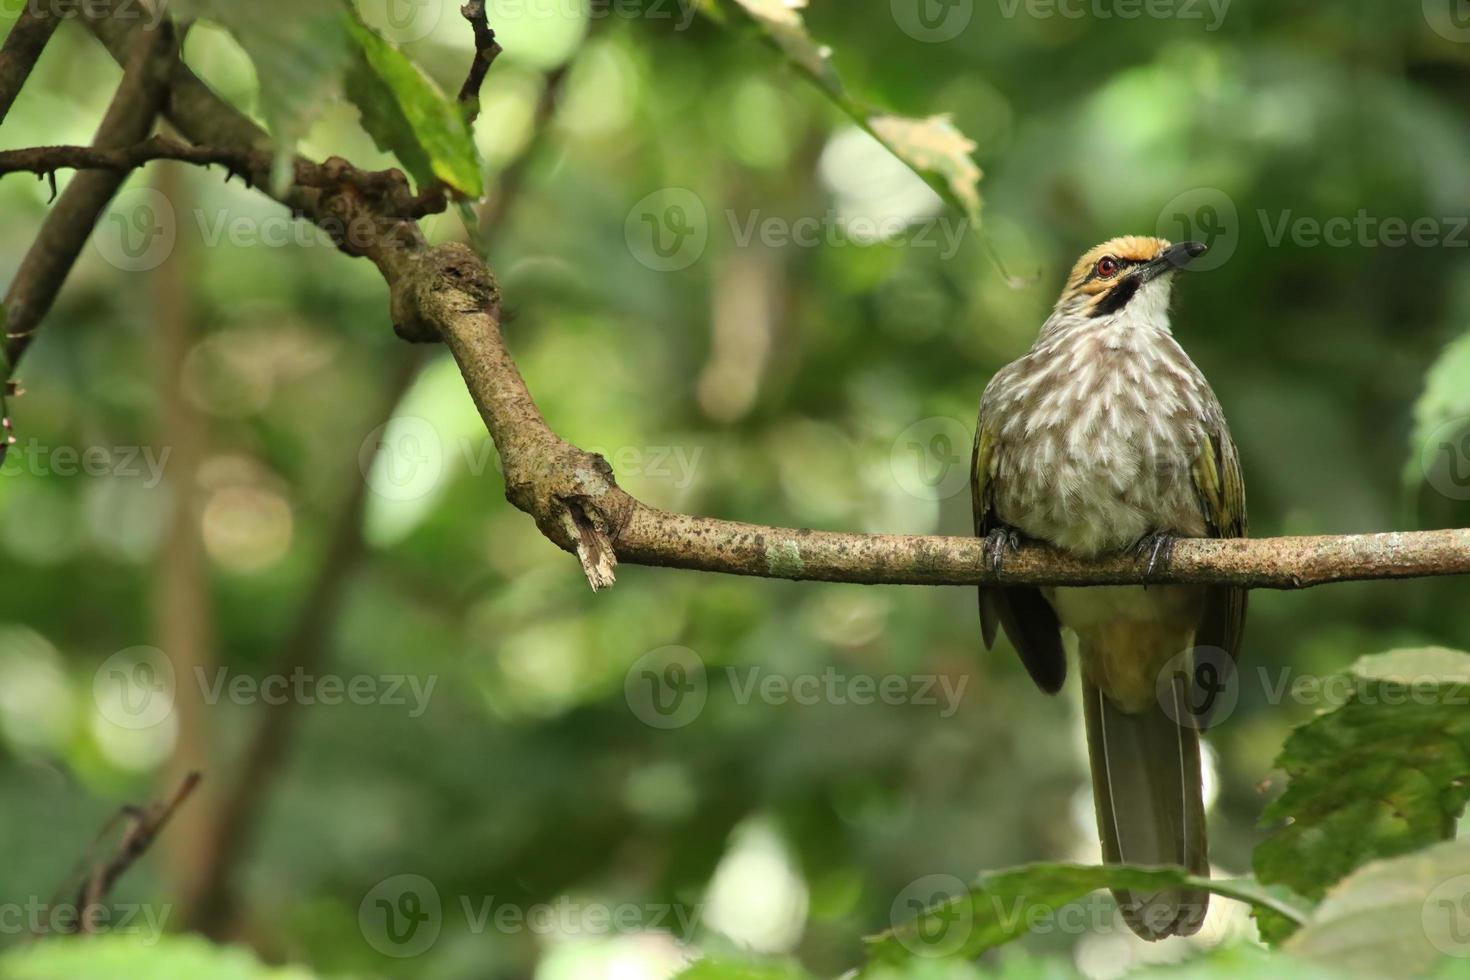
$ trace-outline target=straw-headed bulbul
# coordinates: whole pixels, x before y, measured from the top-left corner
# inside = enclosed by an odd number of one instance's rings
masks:
[[[987,539],[985,553],[997,569],[1022,538],[1043,542],[1082,558],[1132,550],[1152,574],[1176,537],[1244,537],[1248,527],[1239,458],[1217,397],[1170,331],[1169,302],[1175,273],[1206,250],[1206,245],[1130,236],[1108,241],[1081,256],[1031,350],[993,376],[982,397],[971,469],[975,533]],[[1131,585],[1095,587],[981,587],[980,612],[985,646],[992,646],[998,628],[1004,630],[1035,683],[1050,694],[1062,688],[1067,668],[1060,630],[1064,626],[1077,635],[1085,718],[1098,827],[1105,862],[1180,867],[1204,877],[1209,869],[1197,730],[1205,723],[1194,671],[1207,647],[1231,658],[1211,667],[1229,669],[1238,653],[1246,605],[1245,590],[1226,586]],[[1148,940],[1195,933],[1205,918],[1207,891],[1172,889],[1153,894],[1115,892],[1129,927]]]

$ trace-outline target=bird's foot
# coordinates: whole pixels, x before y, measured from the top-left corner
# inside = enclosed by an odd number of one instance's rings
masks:
[[[1171,562],[1176,538],[1160,531],[1140,538],[1130,551],[1140,561],[1146,561],[1144,576],[1144,586],[1150,585],[1157,571],[1167,570]]]
[[[1020,550],[1021,536],[1014,528],[1002,525],[991,530],[986,536],[983,551],[992,572],[998,574],[1002,571],[1005,559]]]

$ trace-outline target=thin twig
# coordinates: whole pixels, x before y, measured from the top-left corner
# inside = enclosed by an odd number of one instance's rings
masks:
[[[33,70],[40,56],[60,22],[52,6],[42,3],[27,3],[22,9],[0,49],[0,122],[3,122],[14,102]]]
[[[199,772],[189,772],[166,801],[142,807],[124,806],[110,818],[89,846],[82,860],[81,877],[75,904],[79,916],[70,931],[95,932],[102,917],[102,906],[118,879],[147,852],[173,816],[199,785],[202,778]],[[126,828],[107,860],[98,861],[93,858],[103,839],[113,831],[119,823],[126,823]]]
[[[478,116],[480,109],[479,94],[485,77],[494,61],[502,52],[494,31],[488,25],[485,0],[468,0],[461,9],[461,13],[472,25],[476,52],[467,76],[459,93],[458,102],[467,121],[472,124]]]
[[[98,171],[79,174],[55,203],[12,280],[4,300],[6,327],[5,361],[12,373],[55,299],[98,220],[122,184],[123,174]],[[170,64],[175,49],[172,31],[166,27],[154,33],[138,33],[125,58],[125,75],[95,135],[92,147],[101,152],[138,143],[149,134],[167,93],[167,73],[159,68]]]
[[[114,147],[59,145],[0,151],[0,176],[23,171],[50,177],[59,169],[98,170],[124,174],[155,161],[174,161],[203,166],[223,165],[231,176],[239,175],[252,187],[259,176],[271,169],[273,158],[269,152],[245,148],[192,145],[159,134],[130,145]],[[348,187],[378,200],[385,211],[414,219],[444,210],[447,202],[440,191],[410,194],[405,176],[399,170],[365,171],[352,167],[336,157],[320,165],[301,159],[295,161],[294,185],[303,188],[326,189]]]
[[[109,147],[60,145],[35,147],[0,152],[0,175],[18,172],[30,172],[39,175],[51,174],[60,169],[102,170],[125,174],[152,161],[171,160],[200,165],[222,165],[249,178],[252,168],[270,164],[261,151],[192,146],[161,135],[156,135],[128,146]]]

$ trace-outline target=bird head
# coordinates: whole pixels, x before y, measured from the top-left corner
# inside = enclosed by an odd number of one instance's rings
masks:
[[[1084,254],[1075,265],[1057,304],[1058,310],[1087,317],[1101,317],[1146,307],[1162,312],[1166,309],[1174,273],[1207,250],[1207,246],[1199,242],[1171,243],[1165,239],[1137,236],[1123,236],[1094,247]]]

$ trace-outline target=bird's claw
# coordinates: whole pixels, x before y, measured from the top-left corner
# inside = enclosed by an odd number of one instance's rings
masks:
[[[1015,529],[1003,526],[992,529],[985,537],[984,553],[992,572],[998,575],[1002,570],[1005,559],[1019,550],[1021,541],[1019,533]]]
[[[1167,570],[1171,562],[1176,538],[1165,533],[1159,532],[1142,537],[1132,549],[1134,555],[1141,560],[1147,559],[1144,574],[1145,585],[1149,584],[1158,570]]]

